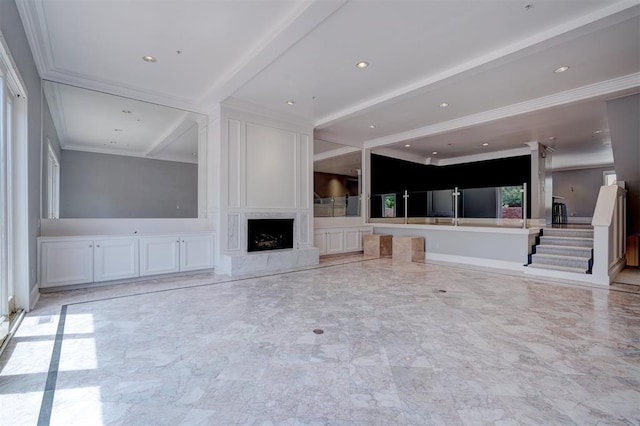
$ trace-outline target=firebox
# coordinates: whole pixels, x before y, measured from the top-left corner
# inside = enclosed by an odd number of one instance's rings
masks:
[[[293,229],[294,219],[278,219],[248,219],[248,237],[247,252],[287,249],[293,249]]]

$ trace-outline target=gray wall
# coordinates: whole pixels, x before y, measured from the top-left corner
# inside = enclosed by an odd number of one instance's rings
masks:
[[[627,234],[640,234],[640,94],[637,94],[607,101],[607,109],[610,133],[617,179],[625,181],[627,191]]]
[[[197,164],[175,162],[66,150],[61,151],[60,218],[176,218],[197,217],[197,185],[198,179]]]
[[[48,184],[47,180],[48,172],[47,149],[48,149],[46,140],[49,140],[58,159],[60,160],[61,154],[59,139],[54,125],[49,107],[45,97],[43,97],[42,116],[42,131],[43,151],[42,174],[42,198],[41,202],[42,208],[42,213],[43,217],[47,217],[46,213],[48,201]]]
[[[571,223],[571,216],[582,217],[592,217],[595,207],[600,187],[603,185],[603,172],[613,170],[613,165],[612,167],[581,169],[577,170],[557,171],[553,172],[553,195],[564,197],[564,200],[557,200],[564,203],[567,208],[568,222]]]
[[[27,153],[28,159],[28,199],[29,257],[29,288],[32,289],[36,283],[37,248],[36,239],[39,235],[40,203],[40,193],[41,181],[40,177],[41,157],[41,82],[14,0],[0,0],[0,29],[27,90],[28,126],[28,149]]]

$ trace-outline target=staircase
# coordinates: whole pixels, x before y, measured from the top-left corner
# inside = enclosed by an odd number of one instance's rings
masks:
[[[578,273],[583,274],[587,273],[590,274],[593,266],[593,228],[543,228],[540,233],[539,242],[533,248],[529,261],[528,267],[533,268]]]

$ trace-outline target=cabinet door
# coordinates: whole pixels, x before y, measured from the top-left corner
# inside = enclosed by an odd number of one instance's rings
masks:
[[[41,277],[40,287],[42,288],[85,283],[89,283],[93,281],[93,240],[76,240],[71,241],[43,242],[41,246]]]
[[[138,248],[138,238],[117,238],[119,239],[94,240],[94,281],[96,282],[137,277],[139,273]]]
[[[177,235],[174,236],[140,237],[140,261],[139,270],[141,276],[179,272],[179,253],[180,239]]]
[[[209,235],[190,235],[190,236],[181,236],[180,255],[180,271],[186,271],[208,269],[213,268],[213,236]]]
[[[358,229],[354,230],[350,229],[346,229],[344,232],[345,238],[345,251],[357,251],[362,249],[362,242],[361,231]]]
[[[325,231],[321,231],[319,232],[314,232],[314,247],[318,248],[319,250],[319,255],[323,255],[327,253],[327,244],[326,233]]]
[[[327,231],[326,235],[327,241],[327,254],[341,253],[344,252],[344,232],[341,230],[335,230],[333,231]]]

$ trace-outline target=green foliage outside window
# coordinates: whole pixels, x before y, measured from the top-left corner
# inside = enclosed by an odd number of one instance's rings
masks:
[[[501,188],[502,198],[502,204],[506,206],[522,206],[522,199],[521,186],[507,186]]]
[[[389,197],[385,197],[385,208],[393,208],[395,203],[395,201],[394,197],[388,196]]]

